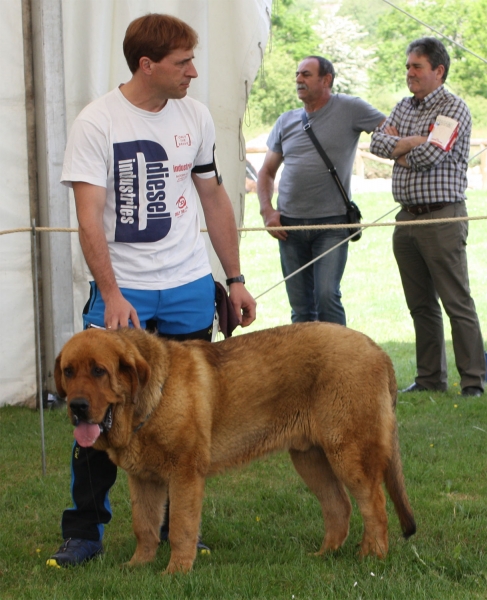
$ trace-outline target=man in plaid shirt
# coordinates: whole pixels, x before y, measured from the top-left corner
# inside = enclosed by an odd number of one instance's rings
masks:
[[[461,99],[447,91],[444,87],[450,64],[450,58],[443,44],[435,38],[427,37],[413,41],[407,48],[407,85],[413,96],[405,98],[397,104],[388,119],[373,133],[370,150],[376,155],[395,160],[392,179],[393,195],[402,208],[395,218],[400,222],[466,216],[467,164],[470,146],[471,120],[469,109]],[[462,396],[482,396],[485,374],[485,359],[482,336],[474,302],[470,294],[466,250],[468,222],[458,221],[425,226],[397,226],[393,235],[393,250],[399,269],[406,300],[414,322],[416,337],[417,376],[414,383],[402,391],[447,390],[447,370],[443,324],[440,299],[451,323],[456,366],[461,376]],[[428,141],[429,134],[439,115],[453,118],[458,124],[458,135],[450,149],[446,150]]]

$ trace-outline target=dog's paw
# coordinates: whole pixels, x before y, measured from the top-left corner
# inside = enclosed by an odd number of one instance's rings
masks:
[[[388,547],[387,540],[383,541],[380,545],[377,540],[373,539],[368,539],[364,538],[364,539],[360,545],[359,557],[362,559],[368,556],[376,557],[380,559],[384,559],[388,552]]]
[[[122,564],[121,567],[122,568],[132,569],[137,567],[143,565],[153,562],[156,556],[149,555],[142,557],[139,555],[134,554],[131,559],[131,560]]]
[[[193,565],[193,561],[189,560],[180,560],[176,561],[171,559],[165,571],[163,571],[163,575],[169,575],[179,573],[187,573],[191,571]]]

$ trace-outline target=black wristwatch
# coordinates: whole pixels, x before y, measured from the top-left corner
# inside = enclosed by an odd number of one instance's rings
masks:
[[[245,284],[245,279],[243,274],[239,275],[239,276],[226,279],[226,284],[227,286],[233,283],[241,283]]]

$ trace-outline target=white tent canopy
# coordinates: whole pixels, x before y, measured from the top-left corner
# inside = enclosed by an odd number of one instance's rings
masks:
[[[174,15],[189,23],[200,35],[195,54],[199,78],[192,82],[190,95],[206,104],[212,113],[217,131],[217,150],[226,188],[234,206],[237,222],[242,223],[244,206],[245,146],[241,131],[241,124],[250,87],[260,66],[270,27],[271,0],[86,0],[1,0],[0,39],[0,58],[3,76],[0,81],[0,153],[4,176],[3,192],[0,198],[0,231],[31,227],[33,217],[39,227],[77,227],[73,200],[59,183],[66,133],[77,114],[89,102],[130,78],[122,51],[122,42],[128,22],[148,12],[162,12]],[[37,232],[41,242],[38,273],[41,293],[38,312],[34,301],[32,235],[29,231],[0,235],[0,317],[1,321],[0,404],[35,404],[37,387],[36,314],[40,315],[40,343],[42,358],[43,388],[53,391],[52,370],[54,358],[65,341],[81,327],[81,311],[88,294],[84,265],[76,234]],[[211,250],[214,277],[222,279],[224,273]]]

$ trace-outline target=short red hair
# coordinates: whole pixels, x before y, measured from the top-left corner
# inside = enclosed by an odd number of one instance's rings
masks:
[[[156,63],[176,49],[190,50],[198,44],[198,36],[195,30],[186,23],[175,17],[164,14],[151,13],[138,18],[131,22],[127,28],[123,44],[123,51],[131,73],[135,73],[139,67],[140,58],[146,56]]]

